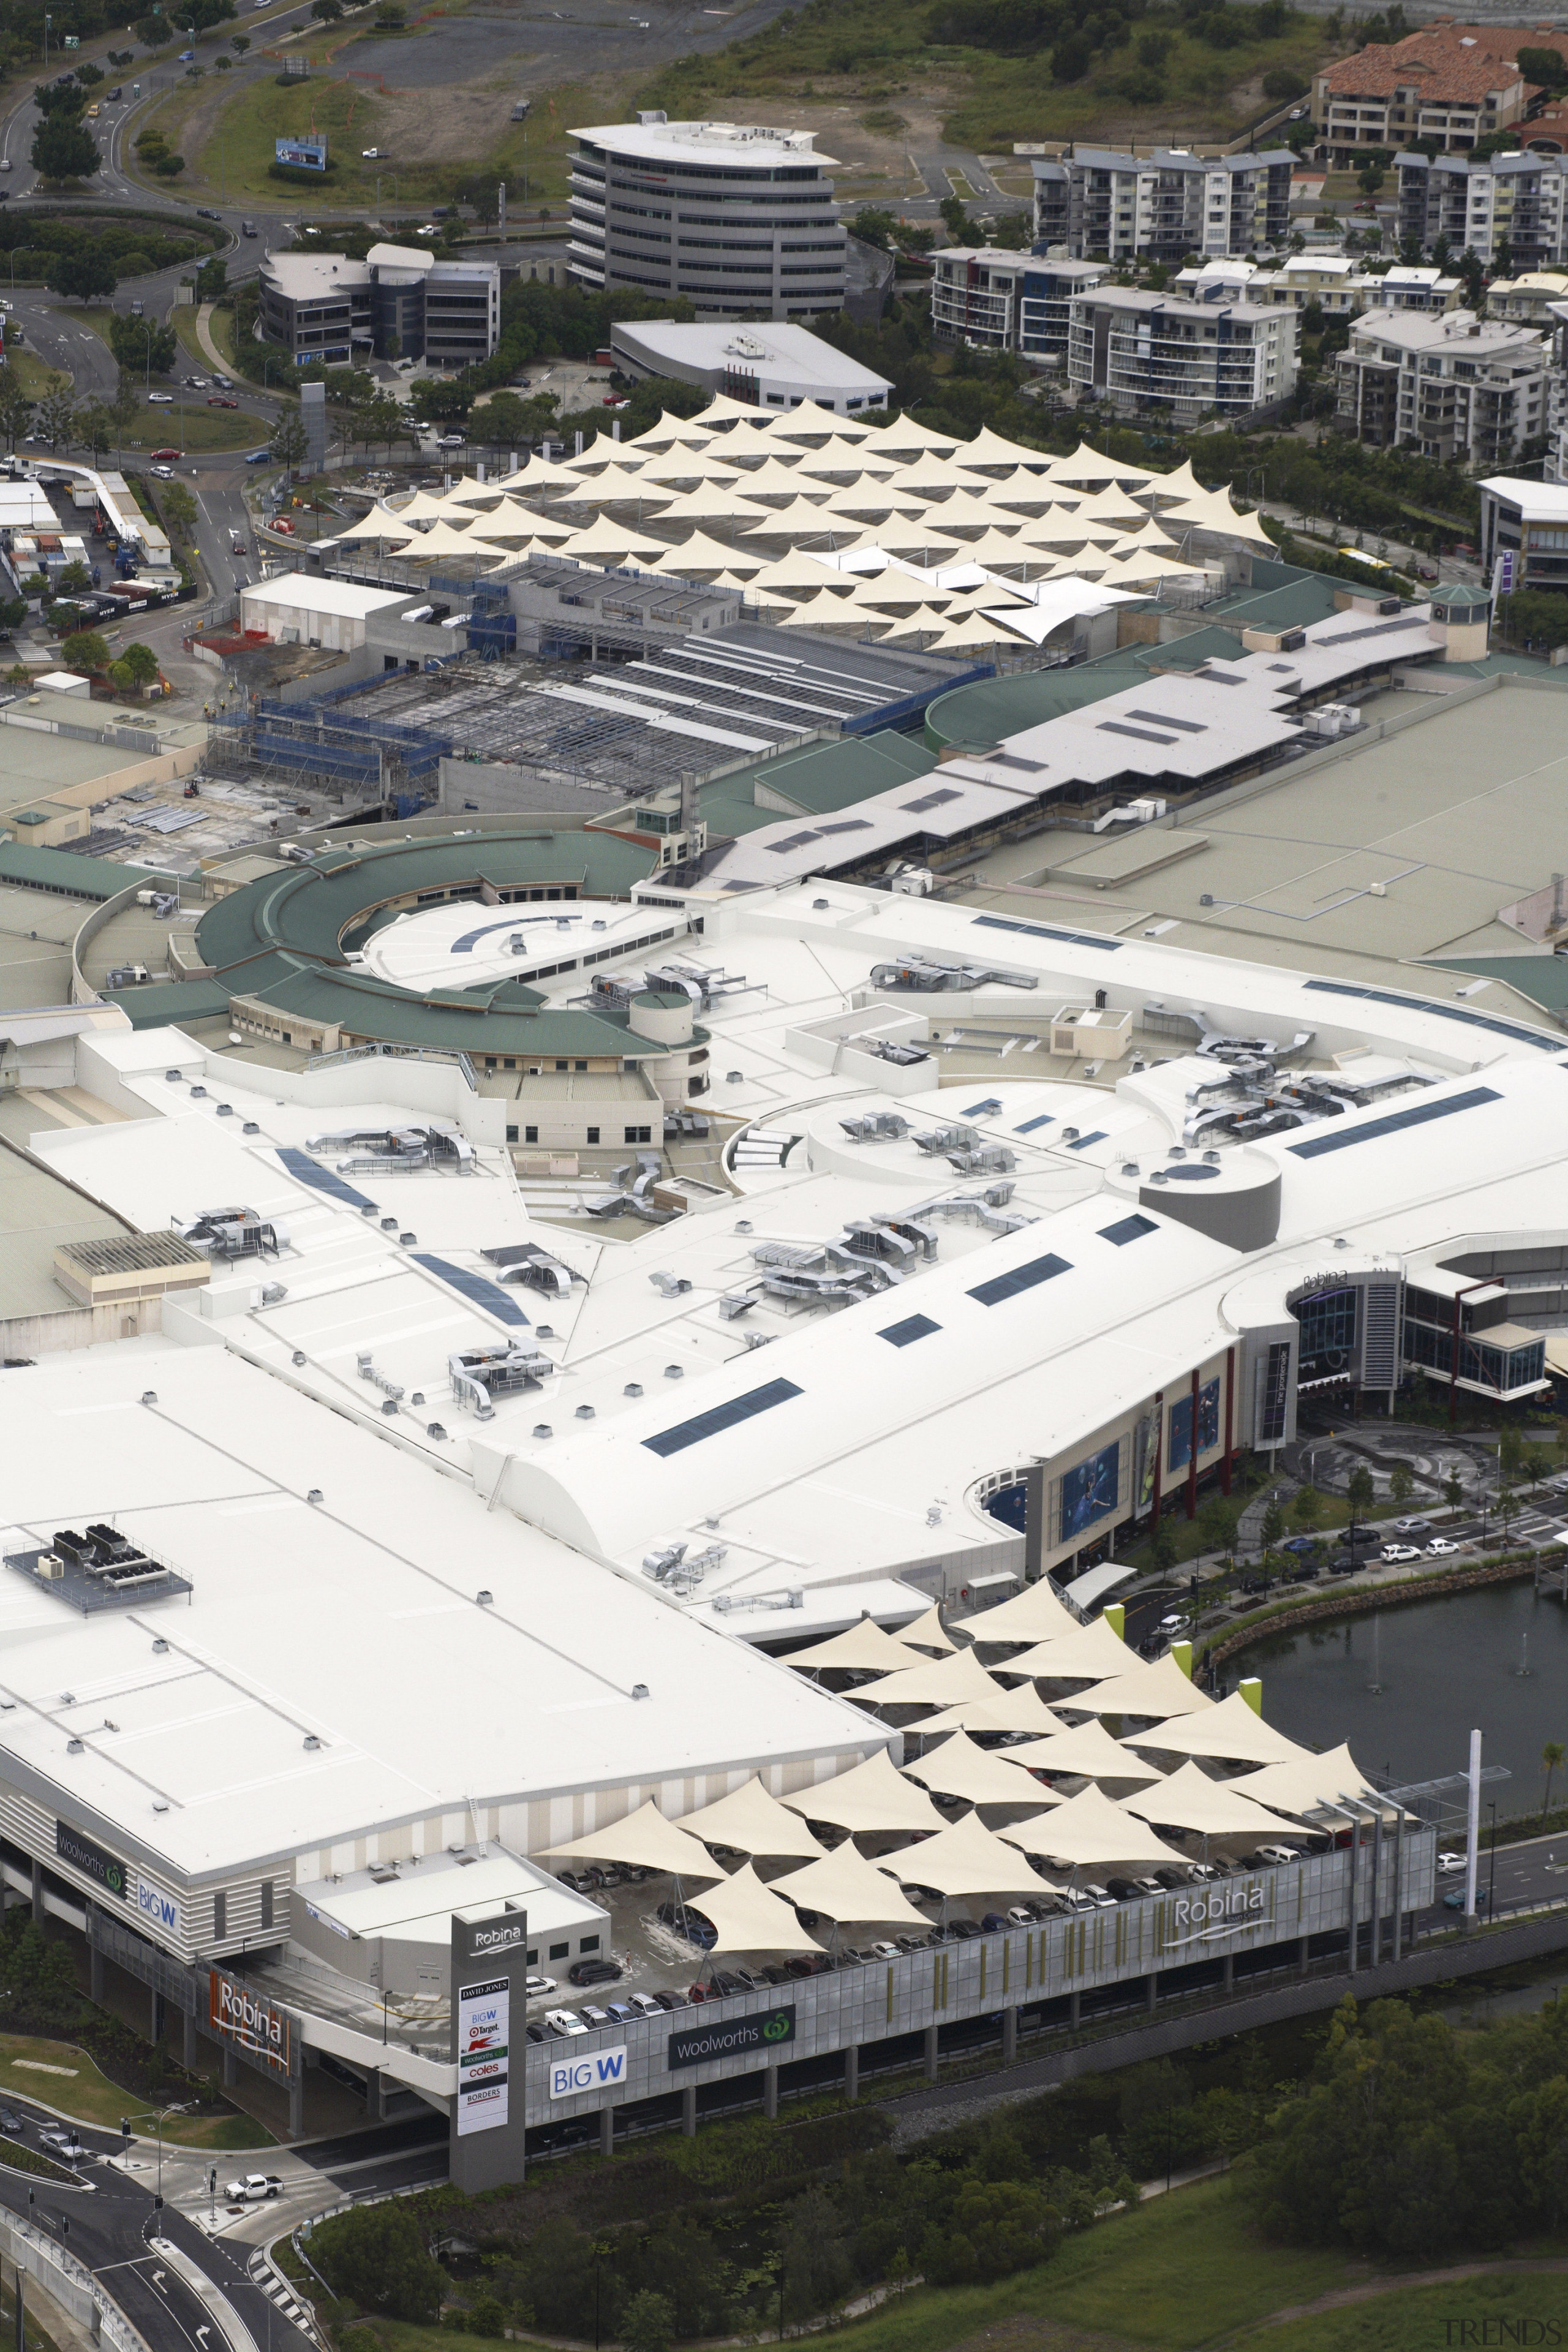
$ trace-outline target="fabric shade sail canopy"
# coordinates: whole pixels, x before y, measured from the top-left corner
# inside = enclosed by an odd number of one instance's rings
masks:
[[[1028,1772],[1007,1759],[1010,1751],[996,1752],[978,1748],[965,1731],[959,1730],[905,1768],[905,1777],[915,1779],[929,1789],[976,1804],[1039,1805],[1042,1792]]]
[[[612,1824],[589,1832],[542,1852],[545,1857],[583,1855],[686,1877],[712,1879],[723,1875],[698,1838],[666,1819],[653,1801],[649,1799],[635,1812]]]
[[[1097,1715],[1116,1714],[1131,1717],[1161,1719],[1210,1710],[1214,1703],[1198,1691],[1169,1654],[1155,1662],[1141,1665],[1064,1700],[1060,1704]]]
[[[934,1604],[910,1623],[902,1628],[898,1638],[904,1643],[921,1651],[937,1653],[943,1655],[953,1654],[957,1646],[948,1635],[941,1622],[940,1605]]]
[[[922,1663],[918,1654],[867,1616],[852,1627],[805,1650],[792,1653],[782,1662],[793,1667],[814,1670],[824,1668],[874,1669],[886,1674]]]
[[[679,577],[691,576],[695,572],[715,573],[738,570],[752,575],[763,568],[763,558],[749,551],[729,548],[700,530],[695,530],[685,541],[658,557],[648,568]]]
[[[986,1894],[1040,1893],[1041,1881],[1016,1843],[1009,1843],[972,1814],[935,1837],[894,1857],[904,1869],[906,1883],[932,1887],[945,1898]],[[1031,1822],[1016,1824],[1008,1835],[1015,1841],[1027,1833],[1029,1852],[1049,1843],[1052,1830]]]
[[[1071,1625],[1058,1636],[1044,1641],[1016,1657],[996,1662],[994,1671],[1009,1675],[1026,1675],[1032,1680],[1051,1679],[1100,1681],[1132,1671],[1142,1663],[1103,1617],[1086,1626]]]
[[[900,1775],[884,1748],[845,1774],[782,1799],[784,1805],[808,1820],[831,1823],[852,1832],[932,1832],[944,1826],[943,1818],[926,1795]]]
[[[966,1629],[977,1646],[988,1647],[994,1643],[1040,1643],[1080,1630],[1080,1622],[1044,1578],[968,1622]]]
[[[1064,1729],[1063,1718],[1040,1700],[1032,1685],[1026,1684],[1010,1692],[998,1688],[994,1700],[978,1699],[959,1703],[919,1727],[921,1738],[929,1738],[950,1731],[964,1730],[973,1734],[1030,1734],[1040,1739],[1050,1737]]]
[[[416,535],[410,519],[379,503],[374,507],[362,521],[335,534],[342,541],[368,542],[381,541],[403,541],[411,539]]]
[[[733,1847],[749,1855],[817,1858],[825,1851],[796,1814],[779,1802],[754,1775],[744,1785],[713,1803],[682,1818],[679,1830],[706,1843]]]
[[[996,1685],[972,1650],[961,1650],[942,1660],[921,1664],[861,1686],[853,1696],[858,1704],[945,1706],[968,1699],[994,1700],[998,1695]]]
[[[741,493],[742,485],[725,488],[706,481],[698,488],[679,497],[661,509],[658,519],[661,526],[685,521],[710,524],[753,521],[763,517],[766,510],[759,505],[749,504]]]
[[[407,547],[399,551],[399,561],[409,563],[421,563],[447,559],[504,557],[509,551],[498,544],[485,540],[478,528],[466,531],[454,530],[448,522],[436,523],[423,537],[416,536]]]
[[[889,1924],[926,1927],[931,1923],[901,1895],[897,1879],[860,1854],[852,1843],[847,1843],[824,1858],[772,1883],[773,1891],[790,1903],[820,1914],[839,1924]]]
[[[1337,1803],[1342,1794],[1359,1796],[1370,1792],[1366,1778],[1352,1758],[1347,1745],[1321,1755],[1308,1754],[1292,1760],[1268,1765],[1226,1784],[1273,1811],[1300,1819],[1321,1805]]]
[[[1185,1858],[1153,1833],[1148,1825],[1092,1785],[1031,1822],[1003,1826],[997,1833],[1005,1842],[1022,1843],[1029,1852],[1042,1853],[1066,1866],[1101,1868],[1119,1863],[1183,1863]]]
[[[689,1906],[709,1920],[717,1933],[717,1948],[731,1953],[791,1952],[817,1952],[824,1948],[802,1927],[795,1910],[756,1876],[753,1865],[749,1861],[731,1876],[702,1893]]]
[[[1111,1737],[1098,1718],[1027,1743],[1010,1751],[1016,1760],[1030,1769],[1066,1773],[1097,1780],[1113,1780],[1138,1783],[1160,1779],[1160,1775]]]
[[[1152,1787],[1123,1800],[1126,1810],[1156,1825],[1208,1836],[1258,1838],[1279,1833],[1279,1822],[1268,1811],[1241,1792],[1241,1783],[1215,1781],[1193,1759]]]
[[[630,525],[613,522],[607,515],[601,513],[592,523],[574,532],[565,543],[566,552],[578,559],[620,557],[631,553],[653,555],[663,551],[661,542],[651,540]]]
[[[416,491],[395,509],[400,520],[408,525],[424,522],[435,522],[451,512],[447,498],[432,496],[425,491]]]
[[[1197,1716],[1162,1723],[1146,1732],[1129,1735],[1129,1744],[1172,1753],[1262,1765],[1300,1761],[1311,1753],[1261,1720],[1238,1691],[1216,1706],[1209,1706]]]

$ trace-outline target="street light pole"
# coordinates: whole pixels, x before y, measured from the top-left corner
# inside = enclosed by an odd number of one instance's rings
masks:
[[[1494,1801],[1488,1805],[1491,1819],[1490,1827],[1491,1853],[1489,1877],[1489,1892],[1488,1911],[1489,1918],[1495,1918],[1495,1878],[1497,1848],[1496,1844],[1497,1828],[1497,1805]]]

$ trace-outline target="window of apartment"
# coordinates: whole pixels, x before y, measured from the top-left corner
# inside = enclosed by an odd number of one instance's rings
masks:
[[[600,1140],[600,1129],[596,1126],[589,1126],[586,1129],[586,1142],[591,1145],[597,1145]]]
[[[539,1138],[539,1130],[537,1125],[527,1125],[524,1129],[524,1139],[527,1143],[537,1144]]]

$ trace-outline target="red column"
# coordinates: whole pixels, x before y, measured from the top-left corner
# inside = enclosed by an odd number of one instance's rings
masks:
[[[1165,1439],[1165,1422],[1163,1391],[1156,1393],[1154,1403],[1155,1426],[1153,1475],[1151,1510],[1151,1533],[1158,1529],[1160,1520],[1162,1499],[1163,1460]]]
[[[1227,1348],[1226,1360],[1224,1445],[1221,1466],[1222,1491],[1227,1497],[1231,1491],[1234,1424],[1234,1388],[1236,1351],[1234,1346]]]

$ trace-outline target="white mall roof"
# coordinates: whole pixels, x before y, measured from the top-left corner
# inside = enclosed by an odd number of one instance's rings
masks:
[[[360,586],[346,581],[296,572],[277,575],[240,591],[247,606],[282,607],[361,620],[378,611],[410,601],[406,589],[384,590]]]

